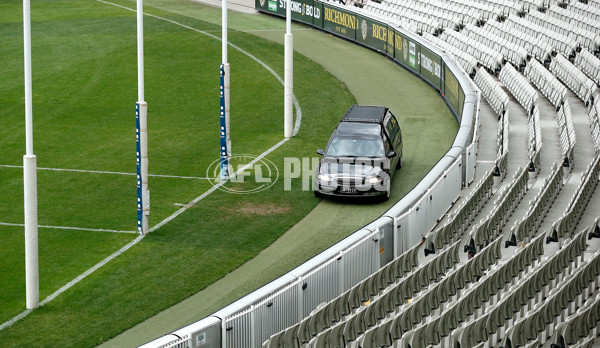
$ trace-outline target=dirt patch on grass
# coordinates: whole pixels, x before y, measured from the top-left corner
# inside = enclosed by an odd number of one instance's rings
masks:
[[[236,207],[229,210],[235,214],[240,214],[244,216],[252,216],[257,215],[261,216],[274,215],[278,215],[287,213],[291,211],[291,207],[287,204],[263,203],[257,203],[243,202]]]

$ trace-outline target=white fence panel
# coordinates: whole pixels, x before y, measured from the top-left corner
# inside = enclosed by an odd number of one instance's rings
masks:
[[[374,241],[374,237],[380,232],[371,233],[367,238],[366,238],[349,249],[343,252],[341,261],[343,265],[343,272],[344,276],[343,283],[343,288],[340,293],[346,291],[359,282],[365,279],[379,268],[379,251],[378,242]]]

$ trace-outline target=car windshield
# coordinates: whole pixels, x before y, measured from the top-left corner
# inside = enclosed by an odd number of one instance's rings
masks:
[[[327,150],[327,156],[341,156],[364,157],[384,157],[384,147],[382,141],[376,138],[361,138],[337,137],[332,140],[332,141]]]

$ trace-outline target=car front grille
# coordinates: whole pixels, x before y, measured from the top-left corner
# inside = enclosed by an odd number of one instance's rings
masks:
[[[349,186],[362,185],[363,183],[363,178],[361,177],[337,177],[336,180],[339,185],[344,186]]]

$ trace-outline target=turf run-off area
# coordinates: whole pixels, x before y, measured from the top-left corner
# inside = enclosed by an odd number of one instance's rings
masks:
[[[96,0],[61,1],[32,1],[31,13],[32,23],[34,148],[38,161],[38,191],[40,296],[41,300],[136,238],[136,202],[135,157],[135,103],[137,99],[136,25],[134,12]],[[266,190],[251,194],[233,194],[217,190],[67,291],[0,332],[0,347],[95,346],[197,292],[252,258],[301,220],[320,202],[311,191],[302,191],[300,180],[293,180],[291,190],[284,190],[284,180],[278,180]],[[218,9],[183,0],[164,1],[146,1],[145,33],[145,98],[148,103],[149,160],[151,201],[150,226],[155,225],[212,187],[206,178],[209,165],[218,158],[219,82],[221,42],[205,34],[219,35]],[[0,58],[0,121],[0,325],[25,311],[25,297],[22,158],[24,151],[24,115],[22,2],[14,0],[0,2]],[[259,155],[283,139],[283,88],[280,82],[260,64],[236,49],[230,48],[231,78],[231,133],[234,154]],[[311,158],[322,147],[347,107],[357,101],[346,85],[314,61],[296,53],[294,58],[295,94],[302,109],[302,123],[299,134],[266,157],[283,173],[285,158]],[[397,193],[409,191],[447,149],[457,128],[450,117],[430,123],[396,112],[405,131],[406,157],[415,159],[412,173],[410,159],[399,175],[404,179],[394,187]],[[229,41],[250,53],[283,76],[283,47],[278,43],[237,30],[229,30]],[[426,127],[439,133],[421,163],[410,146]],[[255,25],[262,29],[282,29],[283,22],[264,16]],[[250,190],[258,185],[251,174],[244,182],[226,184],[234,190]],[[112,3],[134,9],[135,1],[115,0]],[[232,19],[247,24],[249,18],[233,14]],[[346,234],[362,226],[345,227]],[[296,262],[298,264],[314,255],[315,251]],[[287,270],[267,276],[272,280]],[[349,209],[370,209],[366,204]],[[320,251],[335,241],[326,240]]]

